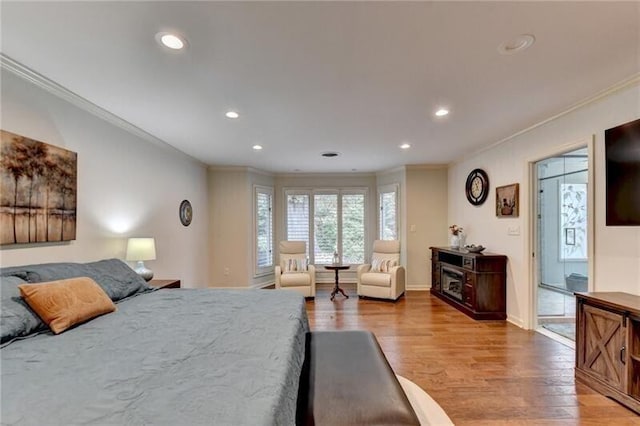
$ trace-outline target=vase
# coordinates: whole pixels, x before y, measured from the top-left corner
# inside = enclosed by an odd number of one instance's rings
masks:
[[[450,242],[450,244],[451,248],[455,248],[456,249],[460,247],[460,239],[458,235],[451,235]]]
[[[464,248],[466,244],[466,235],[463,233],[459,233],[458,236],[458,244],[459,248]]]

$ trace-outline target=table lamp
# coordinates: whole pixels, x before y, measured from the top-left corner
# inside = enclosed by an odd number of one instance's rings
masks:
[[[137,261],[137,265],[134,269],[136,273],[142,277],[146,281],[150,281],[153,277],[153,271],[145,267],[144,262],[146,260],[155,260],[156,258],[155,242],[154,238],[129,238],[127,246],[126,259],[128,261]]]

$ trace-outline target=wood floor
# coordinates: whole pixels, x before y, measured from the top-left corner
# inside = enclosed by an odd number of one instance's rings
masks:
[[[360,299],[356,296],[355,285],[341,285],[350,297],[348,300],[338,295],[333,303],[329,299],[331,285],[319,285],[315,301],[307,301],[307,308],[311,330],[342,330],[365,329],[374,333],[395,372],[413,381],[429,393],[445,410],[456,425],[640,425],[640,418],[631,411],[585,386],[574,382],[574,350],[538,333],[524,330],[504,321],[479,322],[473,320],[426,292],[411,291],[396,303],[369,299]]]

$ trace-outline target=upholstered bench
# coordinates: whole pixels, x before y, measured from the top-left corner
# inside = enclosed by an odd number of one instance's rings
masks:
[[[334,332],[311,332],[307,334],[305,362],[301,376],[298,402],[297,425],[420,425],[417,415],[372,333],[363,331],[336,331]]]

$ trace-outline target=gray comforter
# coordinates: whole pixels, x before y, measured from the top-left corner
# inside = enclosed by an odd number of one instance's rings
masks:
[[[82,424],[211,425],[294,425],[299,375],[304,359],[305,334],[308,328],[304,299],[293,293],[262,290],[196,290],[182,289],[156,291],[121,301],[116,312],[99,317],[57,336],[47,333],[14,342],[1,349],[1,424],[58,425]]]

